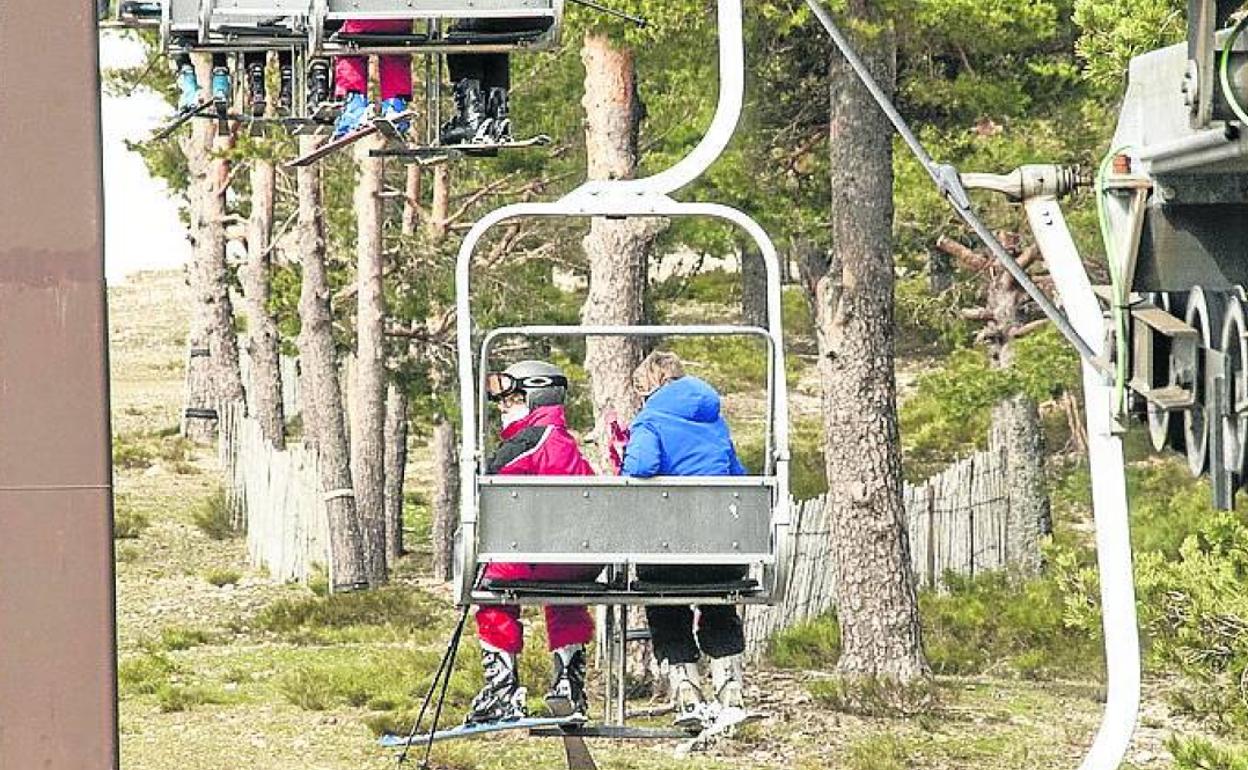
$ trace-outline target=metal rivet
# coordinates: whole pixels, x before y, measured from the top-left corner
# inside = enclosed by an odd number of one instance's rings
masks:
[[[587,491],[583,491],[582,496],[582,497],[587,499],[591,496],[590,495],[589,491],[585,490]]]
[[[733,494],[733,498],[735,499],[739,499],[740,497],[740,493],[738,492],[734,492]]]
[[[665,541],[660,546],[664,549],[669,549],[669,543]]]
[[[518,492],[516,491],[512,491],[509,496],[513,499],[517,499],[518,497]]]
[[[732,548],[735,550],[739,550],[739,542],[737,541],[733,541],[732,544]]]
[[[662,498],[666,499],[669,498],[669,493],[665,491],[661,493]]]
[[[517,548],[518,545],[516,541],[511,541],[510,546],[513,550]]]
[[[589,541],[585,540],[587,541],[582,541],[581,545],[583,549],[587,549],[591,546],[590,545]]]

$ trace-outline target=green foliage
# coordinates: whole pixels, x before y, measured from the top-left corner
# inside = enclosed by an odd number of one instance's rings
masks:
[[[1167,741],[1166,746],[1173,756],[1177,770],[1248,770],[1248,746],[1238,745],[1234,746],[1216,743],[1200,737],[1185,737],[1173,736]]]
[[[219,691],[200,685],[164,684],[156,692],[157,700],[160,710],[165,713],[180,712],[191,710],[194,706],[225,703],[226,699]]]
[[[174,626],[169,626],[162,629],[160,633],[160,643],[163,648],[172,651],[183,651],[196,646],[213,643],[213,635],[207,630],[200,628],[190,628]]]
[[[1098,629],[1088,629],[1083,633],[1072,633],[1066,624],[1063,585],[1049,576],[1019,581],[1004,573],[988,573],[971,578],[948,574],[944,577],[945,592],[924,591],[920,598],[920,614],[923,623],[925,651],[934,673],[964,675],[1003,671],[1028,679],[1045,679],[1099,676],[1101,671],[1100,638]]]
[[[790,477],[790,493],[798,501],[817,497],[827,491],[826,466],[823,451],[823,432],[821,419],[797,419],[790,425],[790,448],[791,452]],[[735,430],[734,436],[739,457],[744,466],[752,472],[759,473],[763,466],[763,431],[759,429],[748,431]]]
[[[156,694],[162,687],[167,687],[171,678],[178,670],[173,661],[161,652],[150,652],[137,657],[133,657],[122,660],[118,667],[118,677],[119,689],[123,694],[144,695]]]
[[[126,435],[128,436],[114,436],[112,444],[113,463],[115,467],[130,470],[144,470],[152,465],[154,458],[152,451],[146,446],[138,436]]]
[[[916,394],[901,407],[899,416],[908,479],[922,479],[943,468],[959,457],[975,450],[986,442],[994,406],[1008,396],[1023,393],[1042,403],[1077,384],[1077,367],[1075,357],[1053,330],[1047,328],[1017,342],[1013,364],[1007,370],[993,367],[986,354],[976,349],[960,349],[951,355],[943,368],[931,371],[919,377]]]
[[[205,580],[209,583],[219,588],[228,585],[235,585],[241,580],[242,576],[241,571],[230,568],[215,568],[208,571],[205,575]]]
[[[1130,58],[1155,48],[1181,41],[1186,34],[1185,3],[1180,0],[1075,0],[1073,19],[1080,29],[1077,50],[1089,80],[1103,91],[1120,88]]]
[[[427,629],[440,617],[440,604],[422,591],[404,587],[388,587],[376,590],[279,600],[265,607],[251,622],[256,628],[276,634],[285,639],[299,643],[314,643],[340,641],[381,629],[400,634]]]
[[[115,501],[113,513],[113,539],[136,539],[150,526],[150,519],[147,514],[133,507],[133,503],[128,496],[118,495]]]
[[[777,668],[796,670],[831,670],[839,657],[841,648],[840,627],[834,615],[825,616],[806,621],[778,633],[768,641],[766,656],[769,663]]]
[[[848,748],[845,764],[846,770],[908,770],[911,766],[909,760],[909,754],[903,741],[897,736],[891,733],[883,733],[855,740]]]
[[[289,702],[305,710],[320,711],[342,706],[401,713],[414,712],[427,690],[440,659],[440,652],[433,650],[385,649],[348,655],[322,656],[294,665],[279,675],[275,682],[278,692]],[[446,707],[456,711],[466,708],[475,692],[479,669],[470,668],[457,671],[452,677]]]
[[[223,540],[235,537],[240,534],[236,529],[234,523],[234,516],[227,499],[223,488],[219,487],[192,513],[193,523],[205,534],[215,540]]]

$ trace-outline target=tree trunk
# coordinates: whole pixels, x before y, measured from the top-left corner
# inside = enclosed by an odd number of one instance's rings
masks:
[[[767,327],[767,285],[766,266],[761,253],[753,243],[743,247],[740,252],[742,292],[742,319],[744,324],[751,326]]]
[[[190,276],[193,303],[188,340],[189,353],[187,366],[186,395],[182,433],[193,441],[210,442],[214,436],[217,419],[215,409],[218,402],[244,400],[244,390],[242,384],[225,252],[226,189],[229,177],[229,162],[215,153],[230,140],[217,137],[215,121],[194,121],[190,133],[181,142],[190,177],[191,228],[194,244]],[[196,55],[200,78],[207,78],[210,69],[206,57]]]
[[[432,445],[434,485],[431,504],[432,526],[432,571],[435,579],[446,581],[452,579],[454,534],[458,523],[458,496],[459,492],[457,432],[453,423],[446,418],[439,418],[434,427]]]
[[[392,564],[404,555],[403,526],[404,483],[407,460],[408,417],[408,397],[406,391],[395,383],[388,385],[386,401],[385,450],[385,499],[386,551],[388,563]]]
[[[607,37],[590,34],[585,39],[582,56],[586,72],[583,105],[586,112],[586,137],[590,180],[628,179],[635,176],[639,156],[638,133],[643,110],[637,89],[634,57],[630,50],[615,47]],[[632,325],[644,321],[648,256],[664,223],[653,219],[609,219],[600,217],[592,219],[590,232],[582,241],[590,266],[589,292],[581,314],[584,325]],[[585,366],[590,378],[600,469],[609,467],[607,455],[610,440],[604,415],[614,409],[623,421],[630,421],[641,403],[632,386],[632,372],[644,356],[640,339],[591,337],[586,340]]]
[[[412,163],[407,166],[405,179],[404,202],[401,224],[401,230],[404,235],[411,235],[415,233],[419,223],[419,208],[423,193],[423,170],[419,163]]]
[[[330,578],[332,590],[355,590],[369,587],[362,537],[352,485],[350,458],[338,378],[338,364],[332,329],[331,294],[326,267],[324,224],[319,166],[314,165],[297,170],[299,249],[303,268],[299,308],[301,327],[298,343],[305,386],[303,411],[307,428],[306,433],[317,452],[322,491],[325,495],[330,538]],[[322,141],[316,137],[299,137],[300,155],[314,150]]]
[[[248,226],[248,260],[242,272],[242,285],[248,322],[247,348],[250,360],[249,409],[260,424],[265,438],[275,449],[285,449],[283,402],[279,337],[276,321],[269,311],[272,238],[276,173],[272,159],[253,158],[250,176],[251,186],[251,214]]]
[[[384,258],[382,246],[382,159],[369,157],[369,150],[382,147],[382,140],[369,138],[356,143],[356,161],[358,166],[354,202],[357,225],[357,343],[351,431],[352,443],[352,466],[357,509],[361,523],[369,584],[378,586],[387,580],[386,549],[385,466],[386,378],[384,332]]]
[[[1040,540],[1052,531],[1051,513],[1045,475],[1045,452],[1043,432],[1037,405],[1029,396],[1018,394],[1003,401],[993,410],[993,445],[1006,454],[1006,487],[1009,495],[1009,512],[1007,542],[1007,558],[1012,567],[1027,575],[1037,574],[1042,566]]]
[[[893,267],[891,248],[893,173],[890,127],[840,54],[833,54],[830,63],[830,134],[832,181],[832,269],[817,284],[817,317],[831,528],[831,558],[836,570],[836,600],[844,645],[837,670],[847,678],[879,677],[906,682],[930,673],[922,649],[917,603],[902,502],[902,477],[894,374]],[[850,14],[878,28],[870,42],[859,39],[860,50],[885,89],[891,91],[895,80],[895,41],[875,3],[851,0]]]
[[[440,164],[434,167],[433,176],[432,197],[429,216],[426,227],[427,234],[433,243],[439,243],[446,237],[449,225],[450,189],[450,170],[448,164]]]

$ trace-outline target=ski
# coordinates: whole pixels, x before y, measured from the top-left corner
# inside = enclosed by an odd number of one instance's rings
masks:
[[[442,145],[409,145],[383,148],[371,151],[370,155],[377,157],[396,157],[408,162],[427,164],[437,163],[464,156],[491,157],[497,155],[499,151],[523,149],[546,146],[550,145],[553,141],[550,136],[542,134],[525,139],[498,143],[473,143]]]
[[[207,102],[194,107],[181,110],[175,114],[172,120],[165,126],[152,135],[152,140],[162,140],[170,136],[185,123],[194,118],[205,114],[207,110],[213,107],[212,102]]]
[[[575,728],[584,725],[587,720],[583,717],[543,717],[470,725],[466,725],[410,737],[393,735],[386,735],[379,739],[379,744],[385,748],[400,748],[406,745],[418,745],[430,742],[463,739],[499,732],[517,730],[529,730],[537,728]]]
[[[363,124],[356,130],[340,138],[329,142],[314,150],[286,163],[286,168],[293,168],[304,167],[316,162],[327,156],[347,147],[364,138],[379,133],[378,119],[374,118]],[[390,121],[395,121],[412,118],[414,113],[409,111],[386,118]]]

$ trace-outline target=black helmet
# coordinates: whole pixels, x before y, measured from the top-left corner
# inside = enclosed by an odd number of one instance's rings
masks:
[[[529,408],[552,405],[560,405],[565,402],[568,383],[567,378],[559,368],[547,362],[528,360],[511,365],[504,372],[488,374],[486,379],[487,393],[490,401],[498,401],[516,393],[523,393],[526,397],[526,403]]]

